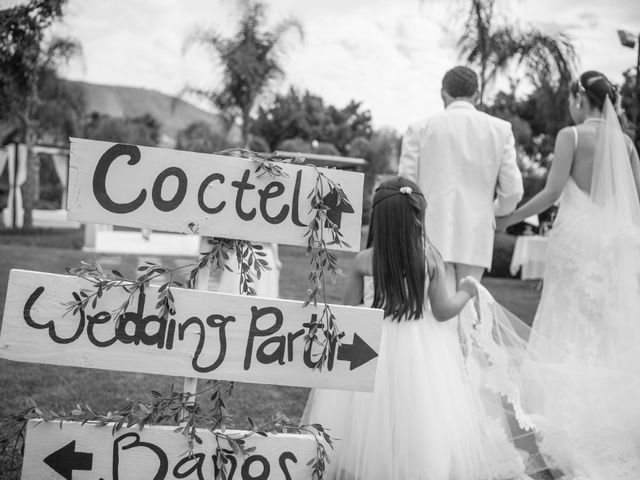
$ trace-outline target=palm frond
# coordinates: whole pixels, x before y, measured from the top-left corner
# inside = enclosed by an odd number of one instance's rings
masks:
[[[296,18],[288,18],[277,23],[268,33],[268,37],[272,45],[276,45],[282,43],[285,36],[286,36],[290,33],[296,33],[302,43],[305,39],[305,33],[303,25]]]
[[[45,61],[54,65],[58,65],[61,63],[67,63],[74,57],[82,55],[83,52],[81,44],[78,40],[67,37],[56,37],[51,38],[44,47],[43,55]]]
[[[224,55],[230,47],[230,43],[229,39],[225,38],[212,29],[197,28],[186,37],[182,47],[182,55],[186,54],[189,50],[195,46],[201,46],[206,49],[211,53],[219,55]]]
[[[470,64],[480,67],[481,93],[488,82],[494,81],[498,74],[513,65],[524,66],[527,75],[536,83],[552,82],[558,84],[568,84],[577,72],[577,55],[570,37],[561,33],[546,33],[534,28],[518,29],[504,22],[496,22],[495,0],[471,0],[463,32],[458,41],[457,45],[460,58]],[[500,27],[495,28],[494,23],[501,23]]]
[[[576,52],[570,37],[561,33],[548,33],[532,28],[521,35],[520,42],[519,63],[527,65],[531,78],[557,83],[568,84],[576,76],[578,68]]]

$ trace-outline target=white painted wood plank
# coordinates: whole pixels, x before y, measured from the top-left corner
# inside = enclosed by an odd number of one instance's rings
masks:
[[[309,193],[313,191],[317,176],[313,167],[279,163],[286,175],[274,178],[267,174],[258,175],[253,161],[240,158],[111,143],[71,138],[68,208],[70,220],[152,229],[156,230],[305,246],[307,226],[311,218]],[[337,214],[345,241],[352,246],[347,250],[358,251],[360,246],[364,174],[332,169],[319,169],[329,178],[341,185],[351,203],[351,208],[341,204],[333,210]]]
[[[305,324],[315,315],[320,315],[320,307],[304,307],[302,302],[180,289],[174,289],[176,314],[166,323],[157,317],[155,308],[157,288],[148,288],[143,306],[136,298],[118,327],[109,314],[122,304],[127,294],[122,289],[114,289],[104,295],[96,310],[88,309],[85,316],[64,316],[65,308],[61,303],[73,300],[73,293],[90,286],[88,282],[78,277],[17,270],[11,270],[0,341],[0,357],[17,361],[168,375],[284,385],[367,391],[373,390],[383,315],[381,310],[341,306],[332,306],[338,325],[344,332],[343,344],[334,351],[326,368],[321,371],[313,370],[304,347]]]
[[[136,428],[124,428],[112,435],[111,425],[102,427],[90,423],[83,425],[79,422],[55,422],[39,423],[36,419],[28,423],[21,480],[61,480],[65,478],[76,480],[169,480],[184,478],[195,480],[215,478],[215,458],[216,442],[213,433],[203,429],[197,431],[204,443],[195,445],[193,458],[189,459],[185,454],[188,448],[186,440],[181,434],[173,432],[174,427],[164,426],[147,426],[141,431]],[[311,478],[311,466],[306,464],[315,457],[316,442],[311,435],[278,434],[265,437],[253,435],[246,440],[247,447],[256,447],[255,451],[245,459],[232,457],[229,480],[261,479],[278,480],[305,480]],[[228,448],[228,442],[221,440],[222,448]],[[245,432],[232,432],[239,435]]]
[[[141,231],[95,231],[95,246],[92,251],[103,253],[111,253],[128,254],[189,256],[198,257],[200,253],[200,237],[192,235],[153,232],[145,239]]]

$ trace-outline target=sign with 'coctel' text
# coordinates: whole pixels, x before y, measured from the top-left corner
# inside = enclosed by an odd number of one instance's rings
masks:
[[[90,423],[83,425],[79,422],[43,422],[32,419],[27,425],[22,480],[62,479],[67,480],[164,480],[185,479],[200,480],[217,478],[218,471],[216,466],[218,445],[229,454],[234,453],[227,441],[223,438],[216,439],[210,431],[199,429],[197,433],[202,442],[194,444],[193,455],[186,455],[187,442],[184,436],[174,433],[175,427],[161,426],[147,426],[142,430],[135,428],[123,428],[112,434],[112,425],[100,426]],[[245,438],[245,448],[256,449],[244,458],[228,455],[227,480],[273,480],[312,479],[312,466],[308,464],[316,455],[316,442],[311,435],[269,434],[266,438],[255,434]],[[247,432],[226,431],[231,436],[243,437]]]
[[[318,173],[314,167],[280,163],[282,175],[274,176],[259,170],[251,159],[197,153],[71,138],[68,196],[68,216],[71,220],[247,240],[303,246],[307,244],[306,232],[313,216],[310,194],[314,192],[318,181]],[[346,250],[359,251],[363,192],[363,174],[331,169],[317,169],[341,187],[349,201],[341,201],[325,180],[319,184],[328,216],[339,228],[349,246]],[[328,245],[329,248],[343,248],[336,245]]]
[[[80,291],[93,285],[80,277],[16,270],[11,270],[0,339],[0,357],[17,361],[168,375],[283,385],[369,391],[373,389],[382,324],[383,310],[331,305],[338,326],[344,333],[340,343],[332,345],[325,367],[320,371],[314,368],[321,348],[318,344],[305,342],[311,323],[321,317],[323,306],[303,306],[303,302],[173,288],[175,312],[166,318],[159,317],[156,305],[158,288],[151,286],[135,297],[127,311],[116,316],[118,308],[130,296],[124,289],[116,287],[105,292],[95,306],[73,313],[63,304],[80,298]],[[325,338],[318,330],[319,341]]]

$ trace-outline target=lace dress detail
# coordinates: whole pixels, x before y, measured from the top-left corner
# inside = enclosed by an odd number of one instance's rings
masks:
[[[527,410],[538,416],[539,447],[548,464],[565,472],[564,480],[623,480],[640,479],[640,408],[636,405],[640,396],[640,322],[636,319],[639,311],[628,303],[640,304],[630,296],[640,297],[637,283],[632,294],[625,290],[614,268],[619,251],[640,250],[640,239],[637,228],[622,228],[615,235],[599,236],[595,208],[589,196],[570,178],[562,195],[560,209],[549,242],[543,293],[533,326],[529,355],[522,370],[529,378],[527,392]]]

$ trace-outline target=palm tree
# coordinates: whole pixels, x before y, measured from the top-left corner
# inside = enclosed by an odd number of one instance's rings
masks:
[[[189,36],[185,43],[185,51],[195,45],[204,46],[213,54],[213,58],[220,61],[223,71],[223,77],[220,87],[212,89],[201,89],[190,87],[185,88],[186,92],[202,96],[210,100],[227,115],[230,120],[234,121],[239,117],[242,123],[242,138],[245,148],[249,142],[249,134],[251,119],[250,115],[256,101],[270,83],[284,74],[282,62],[285,51],[284,44],[285,36],[290,33],[297,33],[302,40],[304,36],[302,25],[294,18],[282,20],[270,29],[266,28],[266,4],[256,0],[243,0],[239,2],[240,18],[235,31],[230,37],[224,37],[214,30],[200,30]]]
[[[480,101],[483,102],[487,85],[496,78],[497,74],[513,65],[524,67],[526,73],[536,85],[549,83],[558,87],[567,86],[575,75],[577,55],[570,38],[562,33],[546,33],[534,28],[519,30],[509,25],[496,27],[493,22],[496,12],[496,0],[472,0],[463,33],[458,43],[460,55],[468,63],[478,65],[480,69]]]

